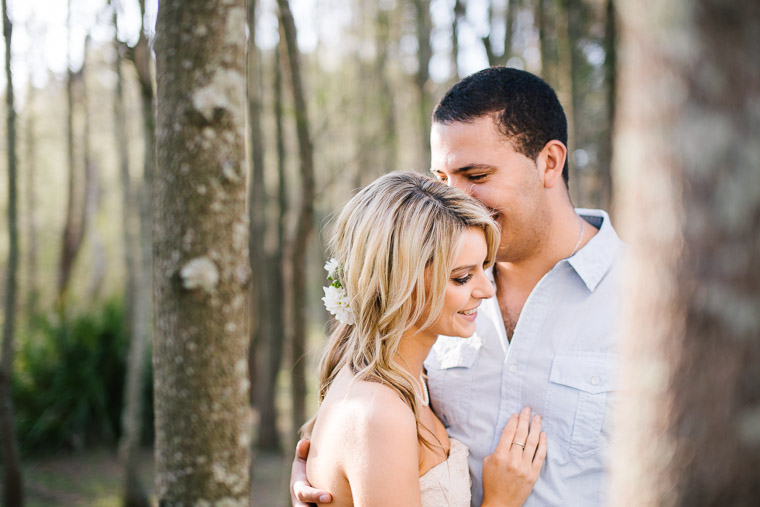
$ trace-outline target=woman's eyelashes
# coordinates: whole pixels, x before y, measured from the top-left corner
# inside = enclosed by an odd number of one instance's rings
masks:
[[[472,277],[474,275],[470,274],[465,275],[467,276],[462,277],[458,277],[452,278],[453,282],[459,285],[463,285],[467,283]]]

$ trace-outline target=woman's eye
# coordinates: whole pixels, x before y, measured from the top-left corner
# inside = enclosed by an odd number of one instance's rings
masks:
[[[484,174],[475,174],[477,175],[472,175],[468,176],[469,180],[472,181],[480,181],[486,177],[486,175]]]
[[[470,274],[469,274],[464,277],[456,278],[451,279],[455,282],[455,283],[459,285],[463,285],[467,283],[472,277],[474,275]]]

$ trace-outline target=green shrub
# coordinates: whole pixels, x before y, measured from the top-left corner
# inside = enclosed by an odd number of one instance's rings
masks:
[[[14,403],[20,443],[25,453],[70,450],[76,450],[86,447],[116,444],[121,433],[121,417],[128,346],[123,307],[121,301],[109,301],[96,311],[75,316],[62,323],[51,317],[40,316],[35,319],[18,352],[14,378]],[[146,397],[151,395],[149,388]]]

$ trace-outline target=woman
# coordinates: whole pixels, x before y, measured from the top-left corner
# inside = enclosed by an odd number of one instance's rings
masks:
[[[438,335],[469,337],[473,334],[479,301],[494,295],[485,271],[493,262],[499,239],[497,227],[483,206],[456,189],[414,173],[394,173],[378,179],[356,195],[339,215],[331,245],[335,258],[328,266],[330,285],[325,291],[325,303],[341,322],[332,333],[320,365],[320,407],[316,417],[304,426],[304,433],[311,438],[306,473],[312,486],[332,492],[332,505],[469,506],[470,498],[467,448],[447,436],[444,426],[431,411],[422,364]],[[529,494],[545,458],[546,436],[540,433],[540,420],[536,418],[530,426],[512,417],[495,452],[484,461],[484,505],[522,505]]]

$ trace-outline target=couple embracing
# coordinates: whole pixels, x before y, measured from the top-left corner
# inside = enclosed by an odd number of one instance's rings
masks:
[[[431,169],[438,180],[410,173],[394,173],[380,178],[353,197],[337,219],[332,243],[331,288],[341,293],[336,314],[341,319],[329,338],[320,366],[318,413],[303,429],[310,442],[299,442],[291,478],[293,505],[309,502],[338,506],[351,505],[431,506],[604,505],[607,479],[607,457],[617,361],[615,324],[618,313],[617,283],[623,247],[604,211],[574,209],[568,194],[567,121],[554,91],[538,77],[516,69],[490,68],[470,76],[453,87],[435,108],[431,133]]]

